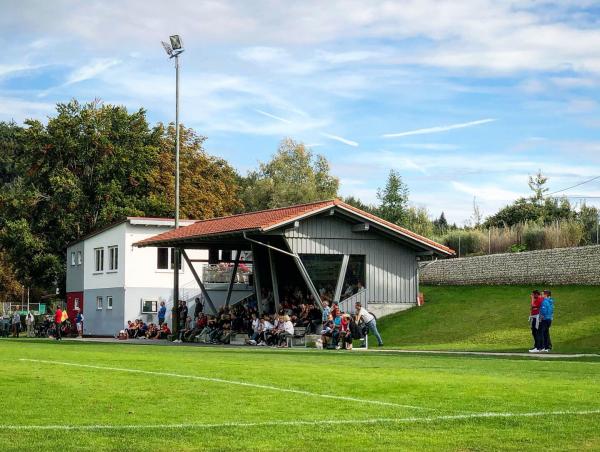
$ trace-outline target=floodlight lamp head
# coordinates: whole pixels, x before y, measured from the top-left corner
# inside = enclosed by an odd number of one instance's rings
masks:
[[[171,46],[167,43],[163,41],[161,41],[161,43],[165,51],[170,58],[173,54],[173,50]]]
[[[181,37],[178,35],[173,35],[169,37],[172,50],[174,51],[181,52],[183,51],[183,43]]]

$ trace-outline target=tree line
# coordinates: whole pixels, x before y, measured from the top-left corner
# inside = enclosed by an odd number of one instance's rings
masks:
[[[57,105],[55,114],[44,123],[30,118],[21,125],[11,122],[0,122],[0,301],[20,298],[23,286],[30,287],[33,300],[57,288],[64,294],[66,265],[65,254],[67,245],[90,232],[131,216],[174,217],[174,146],[175,130],[172,124],[149,124],[144,109],[129,113],[125,107],[105,104],[99,101],[84,104],[74,101]],[[224,159],[208,154],[204,148],[206,138],[190,128],[180,126],[180,214],[182,218],[201,219],[333,198],[338,195],[339,180],[331,174],[329,163],[323,155],[316,155],[302,143],[287,138],[282,141],[269,162],[259,162],[257,168],[242,176]],[[391,170],[385,184],[377,191],[377,204],[366,204],[356,197],[345,198],[346,202],[421,234],[452,245],[452,233],[487,227],[509,227],[529,220],[542,224],[564,218],[591,223],[598,210],[584,207],[577,211],[566,201],[544,198],[545,181],[531,179],[534,196],[518,200],[482,222],[480,217],[472,226],[462,229],[448,223],[443,212],[432,221],[427,210],[410,204],[408,188],[397,171]]]

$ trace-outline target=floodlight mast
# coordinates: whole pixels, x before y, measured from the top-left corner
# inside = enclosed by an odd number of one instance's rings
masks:
[[[184,50],[182,40],[179,35],[174,35],[169,37],[170,44],[161,40],[162,45],[170,59],[175,58],[176,80],[175,125],[175,225],[175,229],[179,229],[179,212],[180,202],[179,198],[180,184],[179,178],[180,176],[179,155],[180,143],[179,118],[179,56]],[[176,334],[178,330],[179,300],[179,280],[180,252],[179,248],[172,248],[172,255],[174,276],[173,295],[172,326],[173,333]]]

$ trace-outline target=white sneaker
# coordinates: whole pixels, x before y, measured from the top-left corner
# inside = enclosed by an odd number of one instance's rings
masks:
[[[255,340],[250,340],[247,342],[251,345],[257,345],[257,344]]]
[[[546,353],[550,352],[549,351],[548,349],[542,349],[541,352]]]
[[[536,348],[532,348],[534,349],[530,349],[529,352],[530,353],[538,353],[541,351]]]

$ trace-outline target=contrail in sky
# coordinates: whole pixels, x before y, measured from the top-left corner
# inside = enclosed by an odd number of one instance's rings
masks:
[[[272,114],[259,109],[255,109],[256,112],[263,115],[282,122],[288,124],[292,124],[292,121]]]
[[[359,146],[359,143],[339,136],[330,134],[328,133],[322,132],[321,135],[330,139],[335,140],[348,145],[351,146],[355,147]]]
[[[385,134],[381,137],[388,138],[394,138],[408,136],[443,132],[456,129],[471,127],[492,122],[497,121],[493,117],[484,119],[463,123],[441,126],[419,129],[404,132]]]

